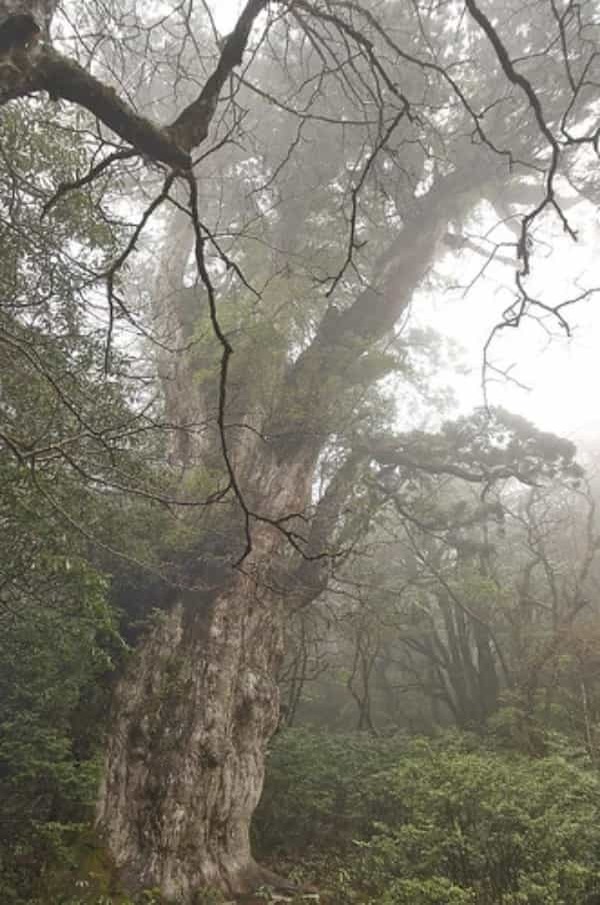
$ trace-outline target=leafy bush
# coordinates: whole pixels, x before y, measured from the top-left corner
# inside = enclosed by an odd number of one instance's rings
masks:
[[[61,576],[64,596],[33,602],[24,597],[13,621],[0,614],[0,899],[5,903],[18,902],[46,864],[63,861],[83,822],[92,812],[98,777],[97,741],[92,724],[97,707],[97,680],[111,665],[104,642],[113,632],[110,613],[104,600],[102,581],[82,564],[74,562],[69,573]]]
[[[257,829],[270,838],[282,837],[287,843],[309,842],[312,852],[318,841],[322,851],[321,880],[331,887],[334,901],[352,901],[388,905],[598,905],[600,901],[600,779],[594,774],[558,756],[536,759],[513,753],[498,753],[467,737],[447,737],[434,742],[420,740],[401,746],[355,737],[351,740],[290,732],[280,740],[273,752]],[[338,851],[342,846],[344,870],[328,871],[329,851]],[[345,799],[335,797],[338,789],[346,791]]]
[[[67,534],[58,516],[37,498],[22,468],[0,463],[0,521],[7,530],[0,536],[0,555],[4,580],[0,589],[0,901],[7,904],[24,900],[47,865],[64,861],[83,821],[92,813],[98,778],[99,713],[106,707],[99,679],[112,668],[111,652],[119,645],[113,613],[106,599],[106,582],[84,558],[84,544],[74,533]]]
[[[253,823],[255,846],[260,853],[292,854],[323,846],[336,848],[350,844],[355,835],[368,832],[370,819],[356,793],[373,774],[396,763],[406,743],[402,738],[380,740],[368,735],[315,733],[302,729],[290,729],[279,735],[267,759],[267,783]]]

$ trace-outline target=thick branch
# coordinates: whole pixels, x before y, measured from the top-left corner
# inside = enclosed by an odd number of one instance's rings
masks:
[[[292,596],[293,605],[297,609],[305,607],[314,601],[326,588],[329,580],[333,557],[343,556],[343,550],[334,550],[332,556],[320,556],[328,547],[340,521],[340,517],[355,484],[359,470],[366,457],[364,451],[351,453],[334,476],[316,507],[307,542],[305,556],[291,576]]]
[[[221,89],[234,68],[241,64],[251,28],[257,16],[266,7],[268,0],[249,0],[240,16],[234,29],[225,42],[217,65],[197,98],[168,127],[160,127],[135,112],[132,107],[122,100],[113,88],[106,85],[78,64],[46,45],[29,47],[14,60],[9,60],[0,66],[0,106],[13,99],[46,90],[54,100],[61,98],[84,107],[119,136],[150,159],[167,164],[175,169],[188,170],[191,166],[190,151],[205,140],[215,111]],[[36,6],[30,3],[23,6]]]
[[[238,20],[234,29],[225,40],[217,67],[208,79],[198,97],[183,110],[168,130],[182,147],[189,151],[203,142],[208,134],[208,128],[213,117],[221,89],[235,67],[241,65],[250,32],[256,18],[267,6],[268,0],[249,0]]]
[[[30,90],[47,90],[52,98],[62,98],[85,108],[128,143],[153,160],[164,163],[176,169],[189,169],[191,162],[190,153],[178,146],[169,130],[156,126],[149,120],[137,114],[128,104],[121,100],[114,89],[104,84],[75,62],[68,59],[51,48],[44,48],[32,72],[33,85]]]
[[[164,163],[177,169],[189,169],[191,161],[189,153],[180,148],[169,133],[138,114],[118,96],[115,90],[103,83],[74,61],[70,60],[50,47],[46,46],[34,49],[27,59],[27,65],[20,67],[13,65],[0,68],[0,106],[13,99],[45,91],[55,100],[62,99],[78,104],[88,110],[115,133],[150,159]]]
[[[416,290],[425,278],[434,261],[437,247],[447,233],[448,221],[461,218],[473,205],[473,200],[489,179],[489,174],[483,174],[478,185],[474,186],[471,172],[462,171],[447,177],[422,200],[421,213],[407,220],[400,234],[373,267],[373,278],[378,285],[369,285],[360,291],[351,305],[342,310],[330,305],[322,319],[314,339],[294,363],[287,377],[288,389],[294,393],[296,406],[303,399],[307,399],[307,409],[313,411],[320,407],[319,393],[326,390],[328,377],[339,376],[346,380],[349,366],[369,347],[386,336],[407,309]]]
[[[487,468],[482,465],[478,468],[467,468],[453,463],[432,460],[428,462],[421,458],[415,458],[408,454],[399,446],[392,444],[385,444],[379,447],[375,444],[372,448],[372,456],[380,465],[404,468],[413,471],[418,471],[435,476],[453,476],[468,483],[485,484],[491,484],[499,480],[514,478],[529,486],[535,486],[535,483],[530,476],[522,473],[516,465],[506,465]]]

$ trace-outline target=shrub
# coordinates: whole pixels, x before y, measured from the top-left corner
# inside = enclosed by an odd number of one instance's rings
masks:
[[[262,799],[255,815],[253,827],[255,845],[259,852],[284,854],[305,853],[315,846],[336,848],[349,845],[354,837],[368,832],[370,819],[356,793],[373,774],[396,763],[406,743],[402,738],[381,740],[365,734],[332,734],[311,732],[303,729],[290,729],[278,735],[267,760],[267,780]]]
[[[327,875],[328,852],[342,848],[344,901],[397,905],[596,905],[600,902],[600,779],[593,773],[558,756],[536,759],[513,753],[497,752],[468,737],[447,737],[434,742],[418,740],[406,745],[368,740],[289,733],[274,750],[259,819],[263,839],[282,837],[288,843],[307,843],[313,853],[318,843],[322,853],[321,873]],[[335,891],[337,880],[330,872],[328,885]]]

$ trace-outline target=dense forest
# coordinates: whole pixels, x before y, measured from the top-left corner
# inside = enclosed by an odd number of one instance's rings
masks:
[[[596,303],[595,267],[581,269],[575,246],[593,261],[598,202],[600,6],[593,0],[88,0],[0,0],[0,900],[7,905],[182,905],[272,901],[375,905],[598,905],[600,901],[600,444],[577,445],[503,405],[503,386],[520,384],[510,345],[524,329],[566,344],[581,308]],[[479,404],[468,412],[452,389],[469,317],[450,336],[426,314],[428,300],[454,296],[486,312],[488,337],[480,350]]]

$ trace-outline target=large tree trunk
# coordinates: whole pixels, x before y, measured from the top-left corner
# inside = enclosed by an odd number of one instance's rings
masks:
[[[286,538],[273,526],[255,521],[251,552],[239,568],[223,565],[207,568],[201,559],[196,583],[203,589],[183,592],[168,613],[162,613],[136,651],[116,689],[111,728],[97,819],[122,881],[128,889],[158,888],[166,899],[182,903],[192,902],[195,891],[209,885],[233,894],[252,890],[276,878],[253,861],[249,840],[250,821],[262,790],[266,746],[279,721],[279,693],[274,679],[283,653],[282,630],[283,605],[274,568]],[[306,453],[283,465],[267,455],[257,482],[265,494],[262,511],[304,511],[310,492],[315,453]]]
[[[237,574],[213,594],[195,594],[180,602],[158,622],[134,657],[116,692],[114,721],[100,801],[100,820],[116,864],[128,888],[157,887],[166,898],[189,903],[196,889],[211,885],[236,893],[260,885],[262,875],[251,857],[249,841],[249,822],[262,791],[265,747],[278,720],[278,692],[272,678],[282,651],[280,610],[276,600],[249,576]]]

